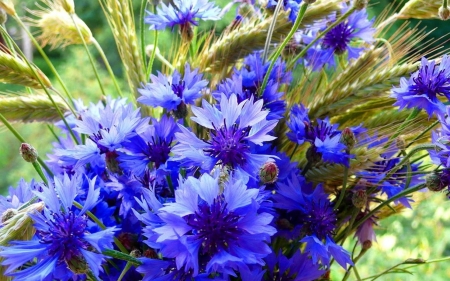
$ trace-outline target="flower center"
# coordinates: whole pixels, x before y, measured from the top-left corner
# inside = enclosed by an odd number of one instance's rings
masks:
[[[329,49],[327,48],[333,49],[335,54],[341,54],[345,52],[348,45],[351,40],[351,34],[353,33],[354,29],[350,27],[347,23],[343,22],[338,25],[325,35],[323,42],[323,47]]]
[[[182,98],[182,95],[185,88],[185,83],[186,82],[182,81],[181,80],[179,84],[172,84],[171,86],[174,93],[180,98]]]
[[[432,69],[427,65],[426,65],[420,69],[418,75],[412,80],[416,83],[410,86],[410,90],[415,92],[421,95],[426,94],[432,101],[436,100],[436,95],[444,95],[441,93],[450,90],[450,85],[446,76],[445,75],[444,70],[439,71],[436,69],[437,65],[434,65]]]
[[[220,199],[215,199],[211,206],[206,203],[201,204],[199,207],[199,211],[194,214],[185,217],[187,224],[194,228],[192,232],[193,235],[202,242],[202,254],[208,253],[212,256],[222,249],[226,249],[231,242],[237,239],[236,237],[242,232],[236,227],[240,217],[232,212],[230,212],[226,209],[227,205]]]
[[[82,255],[79,249],[86,249],[90,246],[83,238],[87,224],[87,220],[86,216],[77,216],[72,211],[66,214],[56,213],[52,213],[53,220],[48,221],[48,231],[37,231],[37,234],[40,239],[40,243],[45,244],[50,244],[48,255],[59,255],[59,260],[69,261],[77,258]]]
[[[169,154],[171,150],[170,144],[172,141],[167,142],[159,136],[157,140],[153,137],[152,142],[147,142],[148,148],[146,154],[151,162],[154,162],[157,169],[160,165],[165,163],[169,157]]]
[[[249,148],[248,142],[245,139],[248,135],[250,131],[250,127],[239,129],[237,124],[233,124],[230,128],[227,128],[224,120],[224,126],[218,129],[214,126],[215,130],[210,131],[211,140],[207,142],[212,146],[209,148],[203,150],[212,156],[218,159],[224,165],[229,165],[233,167],[238,166],[242,166],[246,161],[246,152],[248,152]]]

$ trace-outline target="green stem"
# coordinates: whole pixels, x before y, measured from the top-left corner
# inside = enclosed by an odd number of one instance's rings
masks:
[[[298,142],[295,147],[290,156],[291,161],[292,159],[292,158],[297,150],[299,146]]]
[[[154,32],[154,42],[153,44],[154,48],[152,51],[149,62],[147,68],[146,75],[147,79],[148,79],[152,71],[154,60],[156,56],[158,41],[158,32],[156,29]]]
[[[92,67],[97,80],[101,91],[103,96],[106,96],[106,93],[103,86],[96,67],[92,56],[90,52],[86,42],[82,33],[78,26],[74,17],[75,16],[74,14],[70,14],[72,20],[76,28],[80,38],[82,41]]]
[[[119,85],[113,71],[105,54],[102,48],[98,42],[95,38],[92,38],[92,43],[96,48],[100,55],[106,67],[106,68],[112,79],[117,92],[120,97],[123,97],[123,95]]]
[[[353,266],[354,273],[357,280],[360,281],[361,281],[361,278],[357,270],[356,266]]]
[[[442,6],[444,9],[448,7],[448,0],[443,0],[442,2]]]
[[[73,102],[73,98],[68,90],[67,86],[65,84],[57,71],[51,61],[46,54],[40,45],[26,26],[22,21],[19,16],[14,16],[13,18],[17,21],[19,25],[23,28],[31,40],[32,40],[33,44],[49,67],[52,72],[61,86],[63,88],[64,92],[70,101]]]
[[[275,53],[268,69],[264,77],[264,78],[259,94],[261,97],[268,83],[269,77],[277,60],[281,53],[294,35],[295,33],[298,29],[303,19],[306,12],[307,8],[310,4],[303,2],[301,5],[297,18],[294,24],[289,33],[282,43],[277,49]]]
[[[23,143],[27,143],[23,137],[20,134],[9,122],[0,112],[0,120],[11,132],[19,141]],[[53,176],[52,172],[51,171],[42,159],[38,156],[37,158],[37,162],[44,168],[49,175]]]
[[[86,211],[86,213],[90,219],[91,218],[103,231],[104,229],[105,231],[106,227],[92,212],[88,211]],[[128,252],[127,250],[119,240],[115,237],[114,238],[114,242],[116,245],[123,253],[128,254]],[[73,205],[76,207],[81,210],[83,207],[81,204],[75,201],[74,200]]]
[[[344,169],[344,175],[342,187],[338,200],[335,205],[334,208],[334,210],[338,210],[339,207],[343,200],[345,196],[345,193],[347,185],[349,169],[349,167],[345,166]],[[350,152],[348,149],[347,152],[348,156],[350,153]],[[350,163],[349,164],[350,166]]]
[[[348,226],[347,227],[346,232],[345,230],[345,235],[342,240],[341,245],[343,245],[346,239],[349,235],[351,232],[351,230],[355,221],[360,210],[359,211],[356,207],[353,212]]]
[[[349,10],[340,17],[333,23],[327,27],[324,31],[317,35],[317,37],[313,40],[295,57],[287,66],[286,70],[290,70],[294,67],[296,62],[305,55],[308,50],[321,38],[331,30],[341,23],[341,22],[345,20],[356,10],[354,6],[352,6]]]
[[[368,249],[362,249],[358,256],[354,259],[353,258],[353,263],[356,264],[362,256],[366,253]],[[346,281],[350,275],[351,269],[354,267],[352,266],[351,265],[345,274],[342,280],[342,281]]]
[[[134,265],[142,265],[142,262],[135,258],[125,253],[110,249],[105,249],[107,250],[102,251],[102,255],[103,254],[110,257],[126,261],[131,263]]]
[[[145,44],[145,34],[144,30],[145,22],[144,23],[145,18],[144,16],[148,0],[143,0],[141,1],[140,12],[140,19],[139,24],[140,30],[141,52],[142,60],[144,64],[144,68],[145,66],[146,59]],[[152,11],[154,11],[153,4],[152,6]]]
[[[126,264],[126,265],[122,271],[118,279],[116,280],[118,281],[122,281],[122,279],[123,279],[125,275],[132,266],[133,265],[132,263],[128,261]]]
[[[273,35],[274,27],[275,29],[276,19],[280,11],[284,1],[278,1],[278,2],[275,9],[272,22],[271,22],[268,30],[268,34],[266,38],[263,54],[262,61],[263,65],[265,64],[268,54],[271,40]]]

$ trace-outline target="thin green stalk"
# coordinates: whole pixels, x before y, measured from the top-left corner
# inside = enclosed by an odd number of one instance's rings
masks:
[[[67,121],[60,109],[56,104],[52,97],[47,88],[43,83],[42,80],[36,71],[32,66],[30,62],[26,59],[23,53],[14,41],[12,41],[16,49],[19,53],[24,59],[24,61],[33,72],[33,73],[38,79],[39,83],[40,83],[42,88],[45,92],[50,100],[54,106],[58,114],[61,118],[67,128],[67,129],[73,138],[75,143],[79,144],[77,139],[71,128],[67,122]],[[0,24],[0,28],[2,32],[5,36],[10,37],[10,36],[4,28]]]
[[[23,137],[20,134],[9,122],[0,112],[0,120],[11,132],[19,141],[23,143],[27,143]],[[37,162],[45,169],[48,174],[52,176],[53,175],[51,171],[42,159],[38,156],[37,158]]]
[[[266,87],[267,86],[270,74],[272,71],[277,59],[286,46],[294,35],[295,33],[298,29],[304,17],[306,11],[309,4],[304,2],[301,5],[297,18],[293,26],[287,36],[281,44],[277,49],[275,53],[268,69],[264,77],[264,78],[259,94],[261,97]]]
[[[275,26],[277,17],[280,11],[284,1],[278,1],[278,2],[275,9],[272,22],[270,23],[268,31],[268,34],[266,38],[263,54],[262,60],[263,66],[265,63],[268,55],[271,39],[272,39],[273,33]]]
[[[354,208],[354,212],[353,210],[352,215],[349,224],[346,229],[345,234],[345,235],[342,240],[341,245],[343,245],[346,239],[349,235],[351,232],[351,230],[359,212],[360,212],[360,210],[356,208]]]
[[[90,219],[91,218],[102,230],[106,229],[106,227],[92,212],[88,211],[86,211],[86,213]],[[119,240],[115,237],[114,238],[114,242],[116,245],[123,253],[128,254],[128,251]],[[74,200],[73,205],[76,207],[81,210],[83,207],[81,204],[75,201]]]
[[[116,280],[118,281],[122,281],[122,279],[123,279],[125,275],[132,266],[133,265],[132,263],[128,261],[126,264],[126,265],[122,271],[118,279]]]
[[[344,198],[347,185],[349,169],[349,167],[345,166],[344,169],[344,175],[342,187],[338,200],[335,205],[334,208],[334,210],[338,210],[338,209]],[[347,150],[347,154],[350,155],[350,152],[348,148]],[[350,166],[350,163],[349,164]]]
[[[147,79],[149,78],[150,74],[152,71],[154,60],[156,56],[157,51],[158,39],[158,32],[156,29],[154,32],[154,42],[153,44],[154,48],[152,51],[149,62],[147,68],[146,75]]]
[[[103,86],[93,59],[83,35],[77,24],[74,16],[76,16],[74,14],[70,14],[72,20],[82,41],[92,67],[97,80],[101,91],[104,97],[105,95],[106,97],[106,93]]]
[[[26,26],[23,22],[18,15],[17,15],[13,17],[16,21],[25,31],[31,40],[32,40],[33,44],[40,54],[44,60],[50,68],[50,69],[55,76],[59,84],[60,84],[69,100],[73,103],[74,100],[67,87],[52,63],[40,45]]]
[[[353,258],[353,263],[356,264],[359,260],[368,250],[368,249],[363,248],[359,254],[354,260]],[[351,271],[351,269],[354,267],[352,266],[351,265],[345,274],[342,280],[342,281],[346,281],[350,275]]]
[[[291,161],[292,159],[292,158],[297,150],[299,146],[298,142],[295,147],[290,156]]]
[[[360,281],[361,281],[361,278],[357,270],[356,266],[353,266],[354,273],[357,280]]]
[[[106,56],[102,48],[98,42],[95,38],[92,38],[92,42],[94,46],[95,46],[101,57],[106,67],[106,68],[112,79],[117,92],[120,97],[123,97],[123,95],[119,85],[118,84],[117,80]]]
[[[288,64],[286,69],[288,70],[292,69],[295,65],[296,62],[305,55],[308,50],[321,38],[331,30],[334,28],[349,17],[356,9],[353,5],[349,10],[340,17],[333,23],[327,27],[324,31],[317,35],[317,37],[313,40]]]
[[[145,18],[144,15],[148,1],[149,0],[143,0],[141,1],[140,12],[140,19],[139,23],[140,33],[141,52],[142,60],[144,63],[144,67],[146,67],[145,64],[146,60],[145,43],[145,34],[144,30],[145,22],[144,23]],[[152,12],[154,8],[154,7],[152,4]]]
[[[134,265],[138,265],[136,266],[142,265],[142,262],[135,258],[125,253],[110,249],[105,249],[107,250],[103,250],[102,253],[103,254],[110,257],[126,261],[131,263]]]

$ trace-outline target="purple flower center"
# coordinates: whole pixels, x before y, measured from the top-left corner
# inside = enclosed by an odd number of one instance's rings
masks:
[[[313,126],[309,123],[305,121],[306,139],[312,143],[314,143],[315,139],[317,138],[323,141],[325,140],[327,136],[331,138],[335,136],[341,132],[335,130],[333,126],[330,126],[327,122],[321,121],[320,120],[318,125]]]
[[[170,143],[173,141],[166,142],[166,140],[165,140],[160,137],[158,138],[158,142],[153,136],[153,142],[149,142],[147,143],[148,147],[146,152],[145,153],[149,159],[150,161],[155,163],[155,167],[159,169],[160,165],[165,163],[169,157],[169,154],[171,150]]]
[[[182,95],[185,88],[185,83],[186,82],[182,81],[181,80],[179,84],[172,84],[171,86],[174,93],[180,98],[184,97]]]
[[[448,92],[450,89],[449,79],[446,77],[444,69],[439,71],[436,69],[438,65],[434,65],[432,69],[428,65],[424,65],[426,66],[421,67],[418,73],[417,77],[413,78],[414,84],[409,87],[410,91],[414,92],[419,95],[427,95],[432,101],[436,101],[436,95],[443,95],[442,92]]]
[[[351,40],[351,36],[354,31],[354,29],[348,25],[348,23],[343,22],[338,25],[325,35],[323,42],[323,47],[327,49],[333,49],[335,54],[341,54],[345,52],[349,43]]]
[[[62,213],[52,213],[53,220],[46,221],[49,227],[47,231],[37,231],[37,234],[40,239],[40,243],[45,244],[51,244],[47,253],[51,256],[58,255],[60,261],[69,261],[82,255],[80,249],[86,249],[90,246],[83,238],[87,225],[87,220],[86,216],[77,216],[72,211],[66,214]]]
[[[237,226],[240,216],[227,210],[227,204],[220,199],[214,199],[214,201],[210,207],[206,202],[199,206],[199,211],[194,214],[185,217],[187,224],[193,227],[192,234],[195,235],[196,239],[201,240],[203,254],[209,254],[212,256],[222,249],[226,249],[230,243],[236,240],[238,235],[242,232]]]
[[[248,135],[250,131],[250,127],[240,129],[237,124],[233,124],[231,127],[227,128],[224,120],[224,126],[218,129],[214,126],[215,130],[210,131],[211,138],[210,141],[206,141],[211,145],[208,149],[203,150],[208,153],[213,157],[217,158],[221,163],[223,165],[229,165],[233,167],[238,166],[242,166],[246,161],[246,153],[248,152],[249,148],[248,142],[245,139]]]

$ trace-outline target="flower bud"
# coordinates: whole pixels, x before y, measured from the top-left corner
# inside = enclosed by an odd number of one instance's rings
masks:
[[[0,24],[5,24],[7,20],[7,14],[4,9],[0,8]]]
[[[371,248],[372,246],[372,242],[371,240],[367,240],[363,242],[362,247],[364,250],[367,250]]]
[[[271,184],[275,182],[276,182],[277,178],[278,178],[279,170],[275,162],[266,162],[261,168],[260,170],[259,177],[262,183],[267,184]]]
[[[22,143],[20,147],[20,153],[23,159],[27,162],[33,163],[37,161],[38,155],[36,149],[29,144],[25,143]]]
[[[367,199],[368,200],[366,191],[362,189],[360,189],[355,191],[354,192],[352,198],[352,202],[355,207],[359,209],[361,209],[365,207],[367,203]]]
[[[440,19],[445,21],[449,19],[450,17],[450,9],[447,7],[445,7],[441,6],[438,11],[438,16],[439,14]]]
[[[441,181],[441,176],[436,172],[434,172],[426,176],[426,184],[427,188],[431,191],[435,191],[435,192],[443,190],[445,188],[445,184]]]
[[[353,6],[354,6],[356,10],[361,10],[367,7],[369,0],[354,0],[354,2]]]
[[[409,258],[403,262],[405,263],[403,264],[422,264],[427,262],[424,259],[420,258]]]
[[[340,142],[346,145],[348,149],[349,149],[353,148],[357,141],[355,136],[353,132],[350,128],[346,127],[343,131],[342,130]]]
[[[182,101],[181,101],[179,105],[177,107],[173,112],[173,116],[178,119],[182,119],[186,117],[188,113],[187,105]]]

